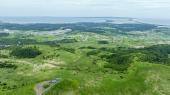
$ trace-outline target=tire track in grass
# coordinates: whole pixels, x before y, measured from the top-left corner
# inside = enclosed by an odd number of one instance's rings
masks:
[[[60,78],[56,78],[56,79],[44,81],[39,83],[35,85],[34,90],[36,94],[37,95],[43,95],[43,93],[45,90],[49,88],[55,84],[59,83],[61,79]],[[49,84],[50,86],[49,87],[45,89],[44,86],[45,84]]]

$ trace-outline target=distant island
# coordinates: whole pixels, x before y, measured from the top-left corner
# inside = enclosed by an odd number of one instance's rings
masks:
[[[131,18],[112,18],[114,19],[106,20],[106,23],[110,23],[119,24],[140,24],[144,22],[137,20],[139,19]]]

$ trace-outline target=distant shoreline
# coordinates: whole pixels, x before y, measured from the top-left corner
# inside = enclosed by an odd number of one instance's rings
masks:
[[[46,23],[55,24],[70,23],[85,22],[103,22],[119,19],[126,20],[131,19],[135,20],[134,19],[140,22],[145,23],[151,24],[164,25],[168,25],[169,27],[170,23],[170,19],[161,19],[145,18],[140,18],[124,17],[55,17],[45,16],[41,16],[33,17],[35,16],[29,17],[23,17],[25,16],[21,17],[17,16],[16,17],[12,17],[6,16],[8,17],[0,17],[0,22],[3,23],[1,22],[10,23],[25,24],[29,23],[27,24],[34,23]]]

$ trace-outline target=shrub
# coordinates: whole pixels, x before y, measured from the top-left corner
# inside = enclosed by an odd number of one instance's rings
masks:
[[[63,39],[57,42],[61,43],[72,43],[79,42],[75,39]]]
[[[59,49],[61,49],[68,52],[73,53],[75,53],[77,51],[73,48],[66,48],[62,47]]]
[[[109,44],[109,42],[107,41],[102,40],[104,41],[98,41],[98,44]]]
[[[96,55],[100,52],[98,50],[95,50],[87,52],[86,56],[87,55],[88,56],[95,55]]]
[[[2,64],[0,61],[0,68],[7,68],[16,69],[18,67],[16,65],[12,64],[8,64],[3,62]]]
[[[43,85],[43,89],[44,87],[45,89],[49,87],[50,85],[51,84],[47,83]]]

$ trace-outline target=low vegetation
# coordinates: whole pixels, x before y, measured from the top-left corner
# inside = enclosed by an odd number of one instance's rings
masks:
[[[46,91],[44,95],[59,95],[63,93],[72,94],[76,94],[76,90],[77,90],[79,85],[77,81],[73,80],[72,80],[67,79],[63,80],[59,83],[51,87],[49,91],[48,89],[47,93]]]
[[[8,24],[0,24],[0,29],[3,35],[0,36],[0,95],[36,95],[35,90],[36,85],[40,83],[46,82],[46,83],[42,85],[43,89],[43,95],[170,95],[170,85],[170,41],[169,28],[160,28],[155,25],[147,24],[122,24],[100,23],[85,23],[63,24]],[[60,81],[55,81],[56,77],[62,80]],[[7,33],[4,29],[9,29]],[[68,32],[67,29],[73,30]]]

